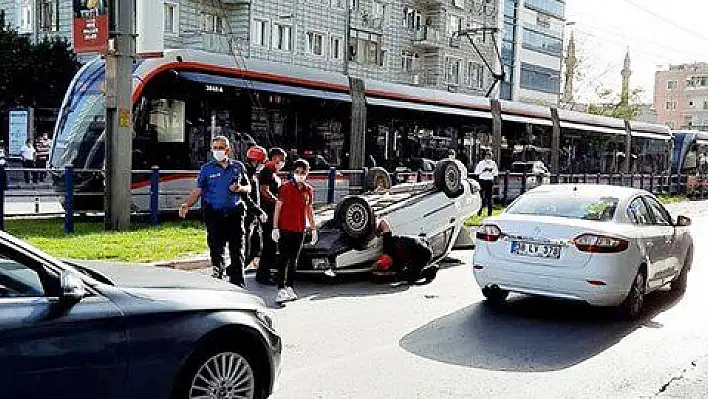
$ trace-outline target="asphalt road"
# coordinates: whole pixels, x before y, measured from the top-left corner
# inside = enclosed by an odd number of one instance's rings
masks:
[[[471,252],[455,253],[462,262],[442,270],[432,285],[395,288],[360,280],[328,285],[320,282],[300,282],[295,286],[302,299],[276,311],[277,327],[284,339],[283,367],[279,390],[272,398],[556,398],[708,397],[708,309],[708,290],[701,286],[708,278],[708,272],[703,266],[708,258],[708,248],[699,244],[696,248],[694,268],[689,276],[689,289],[683,299],[664,291],[649,297],[645,318],[636,323],[618,322],[613,317],[613,312],[573,303],[522,296],[511,296],[509,306],[503,311],[489,309],[473,279],[470,266]],[[708,236],[708,216],[694,219],[694,238],[698,244]],[[254,285],[250,286],[271,303],[276,290]]]

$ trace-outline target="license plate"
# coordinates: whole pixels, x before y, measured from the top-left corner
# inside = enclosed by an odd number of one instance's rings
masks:
[[[516,255],[532,257],[559,259],[560,257],[561,247],[557,245],[538,244],[525,242],[513,241],[511,247],[511,253]]]

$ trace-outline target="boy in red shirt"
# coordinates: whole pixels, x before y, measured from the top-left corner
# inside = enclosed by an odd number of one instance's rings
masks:
[[[292,287],[296,268],[299,256],[304,240],[306,227],[311,233],[313,245],[317,242],[313,209],[313,188],[305,182],[309,171],[309,163],[305,160],[299,159],[294,162],[293,179],[286,182],[280,189],[273,220],[274,226],[272,233],[273,240],[278,243],[280,254],[280,260],[278,264],[278,290],[276,298],[277,304],[298,299]]]

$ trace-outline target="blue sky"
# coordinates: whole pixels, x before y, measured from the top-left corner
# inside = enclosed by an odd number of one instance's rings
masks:
[[[708,62],[708,0],[566,0],[566,21],[576,23],[567,27],[567,36],[574,30],[582,65],[580,69],[584,76],[576,83],[577,101],[597,101],[596,90],[601,87],[619,91],[621,80],[620,73],[625,52],[629,46],[632,62],[633,75],[631,82],[632,88],[644,88],[643,100],[650,103],[653,95],[654,76],[657,69],[668,64],[702,61]]]

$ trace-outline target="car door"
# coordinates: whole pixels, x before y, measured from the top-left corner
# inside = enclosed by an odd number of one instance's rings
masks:
[[[7,242],[0,242],[0,398],[121,398],[127,372],[125,356],[126,332],[119,309],[110,301],[95,291],[89,290],[86,297],[71,305],[59,299],[61,270],[21,248],[9,246]]]
[[[657,277],[660,270],[662,270],[663,255],[661,252],[662,247],[658,243],[664,239],[661,231],[655,224],[653,215],[645,201],[640,197],[635,197],[629,204],[627,211],[629,217],[637,229],[638,243],[640,252],[647,262],[647,278],[649,287],[652,288],[662,284],[662,279],[660,275]]]
[[[662,237],[658,240],[662,246],[662,254],[663,258],[662,265],[662,270],[658,273],[663,280],[663,284],[669,281],[675,276],[679,269],[679,258],[676,253],[678,244],[677,241],[677,233],[669,213],[655,198],[648,196],[644,198],[653,215],[656,227],[661,229]]]

